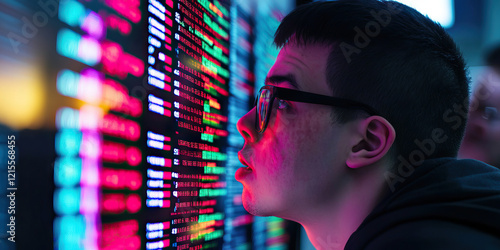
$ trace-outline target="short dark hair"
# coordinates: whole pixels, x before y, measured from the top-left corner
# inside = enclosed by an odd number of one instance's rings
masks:
[[[460,124],[456,123],[450,124],[450,119],[445,118],[446,113],[455,110],[454,105],[461,105],[463,110],[468,111],[469,80],[465,63],[461,53],[452,39],[441,26],[412,8],[396,2],[369,0],[340,0],[328,2],[315,2],[299,6],[284,18],[276,31],[274,42],[278,47],[283,47],[290,39],[303,46],[312,43],[332,46],[327,63],[327,80],[334,96],[357,100],[373,107],[395,127],[396,139],[391,153],[407,158],[417,147],[415,140],[431,139],[434,129],[441,129],[447,140],[437,144],[434,150],[428,154],[426,158],[447,157],[456,157],[465,130],[466,116],[462,115]],[[358,116],[353,111],[334,108],[333,115],[336,122],[344,123]]]

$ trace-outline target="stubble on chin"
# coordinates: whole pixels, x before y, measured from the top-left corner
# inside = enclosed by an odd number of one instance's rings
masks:
[[[255,205],[255,200],[251,195],[248,190],[243,189],[242,199],[243,205],[246,211],[251,214],[255,216],[260,216],[259,211],[256,204]]]

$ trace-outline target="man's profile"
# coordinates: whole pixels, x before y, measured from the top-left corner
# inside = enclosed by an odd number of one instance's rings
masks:
[[[407,6],[394,2],[381,2],[373,0],[343,0],[308,4],[299,7],[283,19],[276,33],[274,42],[281,50],[266,79],[266,84],[258,93],[255,107],[239,120],[237,126],[246,143],[239,153],[240,161],[248,167],[237,169],[236,178],[244,187],[242,198],[245,209],[252,214],[260,216],[275,216],[296,221],[304,227],[313,245],[319,249],[493,249],[500,245],[500,171],[477,161],[456,160],[457,152],[464,133],[468,103],[468,80],[465,63],[454,42],[442,27]]]

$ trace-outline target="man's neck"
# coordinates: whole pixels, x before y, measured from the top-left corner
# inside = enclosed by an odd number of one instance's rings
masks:
[[[311,242],[317,249],[344,249],[345,245],[352,234],[375,207],[383,196],[387,188],[383,178],[383,173],[367,173],[352,182],[343,195],[330,203],[320,207],[316,207],[310,210],[310,216],[301,222],[302,226],[304,227]]]

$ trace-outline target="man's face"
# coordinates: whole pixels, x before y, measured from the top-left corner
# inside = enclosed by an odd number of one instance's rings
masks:
[[[240,119],[237,124],[238,129],[245,139],[245,144],[239,155],[241,161],[247,163],[252,169],[239,168],[235,178],[243,184],[243,204],[247,211],[253,214],[262,216],[271,215],[287,218],[296,218],[311,206],[320,206],[327,202],[331,202],[331,197],[340,192],[341,188],[348,178],[347,173],[348,169],[345,165],[345,160],[349,150],[343,143],[348,140],[349,130],[348,126],[340,125],[332,125],[331,112],[331,107],[322,105],[294,102],[289,102],[278,110],[278,100],[275,99],[267,129],[261,135],[256,131],[255,126],[256,108],[255,107]],[[326,79],[326,67],[329,47],[316,45],[298,46],[294,44],[288,44],[280,52],[275,63],[268,73],[268,78],[282,80],[265,83],[272,85],[325,95],[331,95]]]
[[[500,119],[497,112],[500,110],[500,75],[496,72],[492,70],[488,70],[483,76],[477,86],[471,99],[471,106],[465,136],[458,155],[462,158],[470,158],[479,160],[500,168]],[[495,110],[497,111],[495,116]]]

